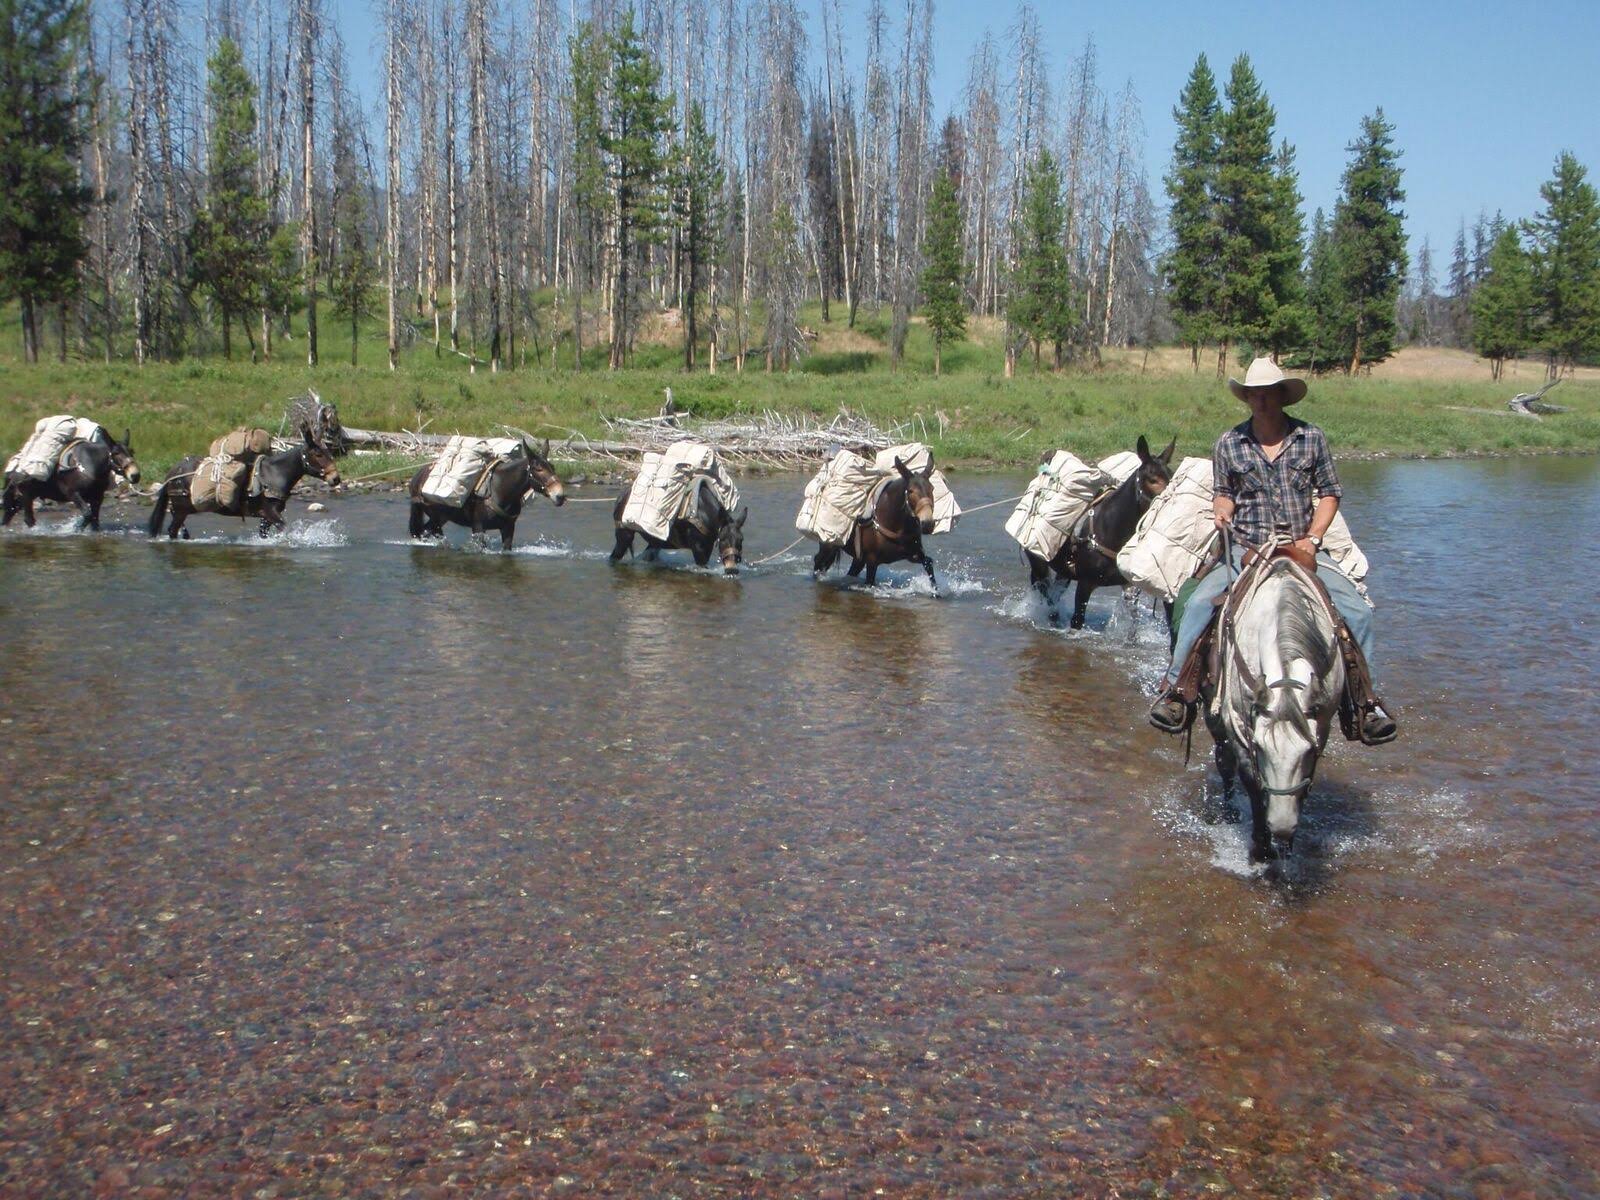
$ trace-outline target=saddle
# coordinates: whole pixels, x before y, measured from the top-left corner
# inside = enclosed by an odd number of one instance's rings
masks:
[[[1199,701],[1215,694],[1232,641],[1232,622],[1223,622],[1220,617],[1231,594],[1247,595],[1265,577],[1267,564],[1286,557],[1304,569],[1331,618],[1345,671],[1345,684],[1339,707],[1340,728],[1346,739],[1374,746],[1392,740],[1394,735],[1381,739],[1369,739],[1364,732],[1364,716],[1381,706],[1387,712],[1394,712],[1376,693],[1365,657],[1316,572],[1315,561],[1291,545],[1279,545],[1266,548],[1266,554],[1251,550],[1244,556],[1240,576],[1215,600],[1208,624],[1180,669],[1172,691],[1193,712]]]

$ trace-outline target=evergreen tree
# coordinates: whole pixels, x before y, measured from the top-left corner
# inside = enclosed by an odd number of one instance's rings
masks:
[[[660,91],[661,71],[636,32],[632,10],[625,13],[611,39],[611,83],[609,117],[600,142],[606,155],[613,204],[615,267],[610,365],[613,370],[624,366],[633,334],[635,277],[644,264],[636,262],[642,250],[661,239],[667,208],[665,143],[672,131],[672,97]]]
[[[1350,326],[1346,337],[1350,346],[1349,371],[1354,372],[1365,363],[1381,362],[1393,352],[1397,330],[1397,300],[1407,264],[1402,213],[1397,206],[1405,199],[1398,162],[1399,152],[1393,148],[1393,128],[1379,107],[1373,115],[1363,119],[1360,135],[1348,148],[1352,156],[1343,177],[1343,193],[1335,209],[1333,235],[1336,244],[1343,307]]]
[[[1471,320],[1470,307],[1473,286],[1464,220],[1459,227],[1451,258],[1447,297],[1450,326],[1450,345],[1460,348],[1472,344],[1470,324]]]
[[[1164,264],[1169,303],[1180,341],[1190,347],[1197,368],[1199,348],[1214,335],[1215,272],[1218,232],[1212,200],[1217,168],[1220,114],[1216,84],[1204,54],[1199,55],[1172,114],[1178,126],[1171,170],[1164,180],[1171,206],[1169,221],[1173,244]]]
[[[963,287],[966,272],[962,249],[962,215],[955,179],[947,169],[935,178],[929,205],[925,247],[926,265],[922,280],[927,324],[933,337],[935,375],[942,374],[942,349],[945,342],[962,337],[965,331],[965,311]]]
[[[231,358],[231,320],[258,307],[265,289],[268,259],[268,204],[257,188],[257,172],[255,87],[236,42],[224,36],[209,60],[207,98],[211,124],[207,164],[207,194],[205,204],[196,215],[190,233],[192,282],[208,292],[221,312],[224,355]],[[244,326],[254,354],[255,342],[248,320]]]
[[[1534,293],[1541,322],[1541,341],[1549,356],[1549,369],[1553,378],[1564,366],[1569,369],[1580,359],[1600,349],[1600,210],[1594,186],[1586,181],[1586,170],[1569,151],[1558,156],[1553,177],[1540,188],[1546,208],[1525,225],[1532,244]]]
[[[1312,371],[1325,371],[1334,366],[1342,366],[1349,361],[1349,345],[1345,340],[1350,323],[1344,306],[1336,244],[1323,210],[1319,208],[1314,215],[1307,260],[1306,306],[1308,324],[1307,365]]]
[[[40,343],[38,314],[44,305],[64,302],[77,286],[77,266],[87,252],[82,223],[93,195],[80,182],[78,159],[96,81],[80,65],[88,34],[88,9],[83,0],[0,0],[0,303],[20,300],[25,360],[37,363]]]
[[[724,189],[725,173],[717,151],[714,135],[707,125],[702,107],[697,100],[690,107],[683,147],[679,189],[680,217],[683,229],[680,248],[684,260],[685,370],[694,369],[696,356],[698,295],[709,270],[713,270],[720,247],[721,217],[717,210]]]
[[[1052,155],[1046,149],[1029,166],[1024,182],[1016,278],[1008,311],[1011,323],[1032,345],[1036,370],[1044,340],[1054,340],[1057,366],[1061,363],[1065,344],[1069,341],[1075,314],[1068,258],[1064,246],[1065,214],[1059,170]]]
[[[335,313],[348,319],[351,339],[351,365],[357,365],[360,318],[375,315],[371,294],[379,279],[379,266],[374,241],[369,230],[369,198],[364,174],[360,169],[350,122],[341,118],[335,125],[333,147],[334,194],[333,213],[335,245],[327,267],[327,288]]]
[[[1306,343],[1310,325],[1305,296],[1303,222],[1294,147],[1285,140],[1280,144],[1273,170],[1273,221],[1271,247],[1268,253],[1268,280],[1272,295],[1272,309],[1266,325],[1263,342],[1275,358]]]
[[[1514,228],[1503,228],[1489,255],[1485,278],[1474,292],[1472,299],[1473,344],[1479,354],[1490,359],[1493,380],[1500,380],[1504,361],[1515,358],[1528,346],[1534,285],[1530,261]]]
[[[1264,343],[1276,305],[1273,288],[1274,253],[1278,243],[1279,186],[1274,177],[1273,132],[1276,117],[1245,54],[1233,63],[1226,94],[1228,108],[1221,118],[1216,194],[1219,229],[1218,254],[1214,270],[1216,331],[1219,338],[1218,377],[1225,375],[1230,346],[1235,342]]]

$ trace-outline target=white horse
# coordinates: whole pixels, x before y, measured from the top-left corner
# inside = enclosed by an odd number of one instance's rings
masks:
[[[1251,863],[1265,862],[1291,850],[1302,801],[1309,790],[1345,687],[1345,670],[1332,617],[1318,587],[1304,568],[1289,558],[1280,556],[1255,571],[1248,569],[1229,597],[1222,617],[1224,630],[1231,631],[1231,645],[1225,641],[1217,694],[1206,699],[1207,723],[1216,742],[1216,758],[1226,803],[1231,803],[1235,779],[1242,777],[1252,808]]]

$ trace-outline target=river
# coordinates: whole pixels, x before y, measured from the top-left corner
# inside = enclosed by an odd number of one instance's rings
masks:
[[[800,550],[732,579],[678,565],[608,564],[609,507],[532,505],[511,556],[408,543],[399,497],[339,497],[266,543],[217,518],[197,518],[194,543],[147,543],[139,507],[109,506],[103,535],[63,535],[60,514],[0,534],[0,997],[0,1193],[7,1195],[1247,1195],[1553,1197],[1600,1195],[1600,821],[1598,817],[1600,460],[1350,463],[1345,507],[1374,568],[1381,689],[1400,713],[1402,740],[1376,751],[1336,741],[1309,799],[1293,866],[1274,879],[1247,868],[1245,829],[1210,815],[1205,761],[1144,724],[1164,640],[1154,621],[1101,592],[1081,634],[1049,629],[995,508],[933,542],[941,595],[903,563],[872,591],[810,581]],[[789,542],[799,479],[744,480],[751,560]],[[968,507],[1021,491],[1016,475],[954,475]]]

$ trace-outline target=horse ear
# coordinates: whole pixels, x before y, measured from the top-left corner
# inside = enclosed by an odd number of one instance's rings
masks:
[[[897,455],[894,459],[894,466],[896,470],[902,478],[909,482],[911,478],[911,473],[899,457]]]
[[[1164,450],[1158,457],[1164,462],[1170,465],[1172,457],[1175,451],[1176,441],[1175,435],[1169,442],[1168,446]]]
[[[1149,463],[1151,459],[1148,442],[1145,436],[1141,434],[1138,438],[1136,444],[1136,451],[1142,463]]]

